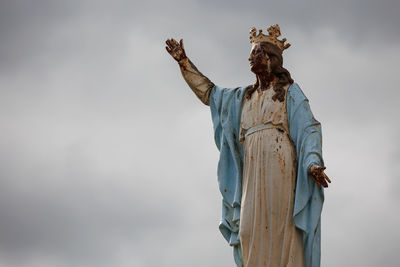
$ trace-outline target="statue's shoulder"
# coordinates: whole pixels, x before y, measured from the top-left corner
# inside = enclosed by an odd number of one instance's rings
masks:
[[[305,100],[308,101],[307,97],[305,95],[298,84],[294,82],[294,83],[291,84],[288,89],[288,101],[297,102],[301,102]]]

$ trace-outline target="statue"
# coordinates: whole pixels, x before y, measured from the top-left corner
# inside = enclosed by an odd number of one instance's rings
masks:
[[[268,35],[264,35],[261,30],[251,29],[250,34],[251,51],[249,59],[251,71],[256,75],[256,83],[247,87],[229,88],[222,88],[214,84],[198,70],[186,55],[182,39],[178,42],[172,38],[166,41],[168,53],[178,62],[184,79],[199,99],[211,109],[216,144],[220,152],[218,168],[218,181],[222,199],[222,219],[219,227],[223,236],[233,248],[236,266],[255,267],[276,267],[280,266],[297,267],[320,267],[320,219],[324,197],[323,188],[328,186],[331,181],[324,172],[325,169],[322,156],[322,147],[321,126],[311,113],[308,100],[300,88],[292,79],[289,72],[282,66],[282,52],[291,45],[286,43],[286,39],[279,40],[280,30],[278,24],[268,28]]]

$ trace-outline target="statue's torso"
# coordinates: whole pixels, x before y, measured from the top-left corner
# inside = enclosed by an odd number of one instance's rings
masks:
[[[272,100],[275,91],[271,88],[259,94],[256,90],[249,99],[244,99],[241,120],[241,138],[244,150],[244,156],[240,229],[240,236],[242,247],[244,264],[249,267],[258,266],[291,266],[302,267],[304,260],[301,234],[296,229],[292,218],[294,202],[296,169],[295,152],[293,145],[290,139],[286,111],[286,100],[282,102]],[[253,132],[251,127],[265,125],[266,127]]]

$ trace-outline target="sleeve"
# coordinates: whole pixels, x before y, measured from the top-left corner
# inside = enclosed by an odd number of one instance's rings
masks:
[[[205,105],[209,105],[209,98],[211,90],[214,86],[214,84],[196,68],[196,67],[187,57],[179,62],[180,69],[183,77],[189,86],[196,95]]]

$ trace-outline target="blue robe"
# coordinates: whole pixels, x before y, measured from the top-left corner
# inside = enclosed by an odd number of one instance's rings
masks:
[[[302,231],[305,261],[305,267],[320,267],[320,260],[321,212],[324,199],[324,193],[311,178],[308,173],[309,167],[314,164],[324,166],[322,155],[322,142],[321,125],[313,116],[307,99],[297,84],[293,83],[288,89],[286,100],[287,115],[291,140],[295,146],[298,165],[295,197],[293,218],[296,227]],[[218,165],[218,178],[219,188],[222,195],[222,217],[219,228],[223,236],[234,249],[234,257],[238,267],[243,266],[240,243],[239,230],[242,189],[243,157],[243,148],[239,140],[240,122],[241,118],[243,98],[247,87],[229,88],[222,88],[214,86],[210,94],[210,105],[214,129],[215,142],[220,152],[220,157]]]

